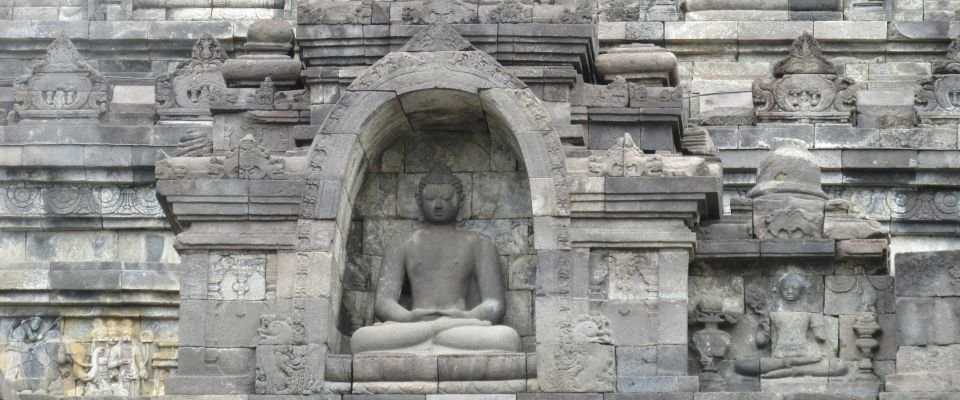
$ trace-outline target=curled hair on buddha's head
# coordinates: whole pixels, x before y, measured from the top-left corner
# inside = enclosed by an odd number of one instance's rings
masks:
[[[449,184],[453,186],[457,193],[458,200],[458,204],[462,205],[464,194],[463,185],[460,179],[454,175],[448,166],[441,162],[435,162],[428,173],[420,180],[416,196],[417,200],[420,200],[425,187],[432,184],[436,185]]]

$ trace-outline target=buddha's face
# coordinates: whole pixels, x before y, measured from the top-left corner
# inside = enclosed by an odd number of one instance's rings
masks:
[[[783,299],[787,301],[792,302],[797,300],[801,298],[805,290],[803,282],[797,279],[784,279],[781,283],[780,288],[780,292]]]
[[[421,210],[426,221],[435,224],[446,224],[454,221],[459,213],[460,205],[460,199],[456,189],[452,184],[428,184],[424,187],[420,197],[420,204]]]

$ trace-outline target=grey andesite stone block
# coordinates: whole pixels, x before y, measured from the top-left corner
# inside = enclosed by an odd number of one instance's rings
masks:
[[[898,297],[896,302],[897,308],[897,337],[900,345],[939,345],[960,344],[960,298],[918,298]]]
[[[898,254],[895,259],[896,283],[896,293],[898,297],[936,297],[945,296],[960,297],[960,276],[958,264],[960,257],[960,251],[944,251],[940,252],[926,252]]]

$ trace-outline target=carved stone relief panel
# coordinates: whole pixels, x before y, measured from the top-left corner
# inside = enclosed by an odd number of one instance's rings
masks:
[[[592,250],[590,256],[591,283],[590,292],[598,296],[605,293],[608,299],[656,299],[659,295],[659,259],[656,252],[646,251]]]
[[[113,396],[128,397],[162,395],[164,391],[164,380],[176,366],[177,339],[176,322],[160,320],[151,321],[122,318],[71,319],[38,317],[0,320],[0,330],[3,334],[0,357],[5,379],[21,394],[68,396]]]
[[[208,300],[264,300],[266,296],[266,283],[265,276],[267,265],[267,258],[265,254],[211,254],[210,264],[211,268],[208,277]]]
[[[259,394],[284,395],[310,395],[319,393],[323,385],[325,348],[321,345],[312,344],[308,345],[259,345],[256,350],[256,356],[257,364],[255,382],[255,392]]]
[[[538,374],[538,382],[542,391],[553,392],[594,392],[615,390],[616,378],[615,347],[609,331],[609,322],[605,317],[585,315],[581,315],[563,320],[560,329],[560,343],[542,344],[537,346]]]

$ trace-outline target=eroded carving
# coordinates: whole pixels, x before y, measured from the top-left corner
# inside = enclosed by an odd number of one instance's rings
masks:
[[[711,174],[704,158],[691,156],[686,157],[676,154],[662,152],[650,155],[644,153],[635,143],[628,132],[611,147],[600,155],[590,155],[588,162],[588,169],[591,174],[599,176],[627,177],[648,176],[705,176]]]
[[[61,319],[47,319],[36,316],[17,321],[7,335],[3,353],[4,359],[4,377],[19,394],[50,394],[54,395],[63,393],[59,370],[57,362],[60,349],[61,336],[59,331],[61,323]]]
[[[213,150],[213,146],[212,141],[205,131],[201,129],[190,129],[181,136],[176,152],[176,157],[200,157],[212,154]]]

